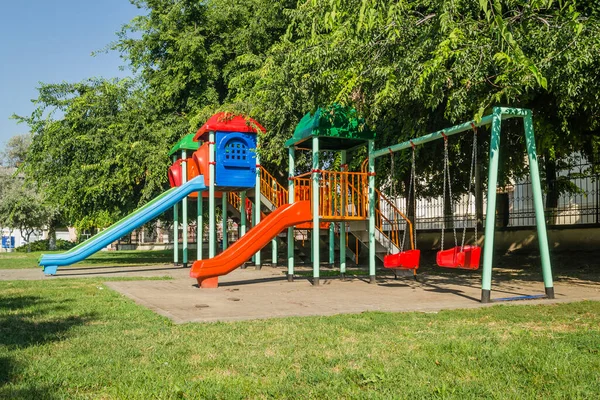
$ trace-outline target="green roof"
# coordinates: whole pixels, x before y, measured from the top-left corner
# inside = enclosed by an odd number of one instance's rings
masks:
[[[335,104],[325,109],[318,108],[314,114],[307,113],[301,120],[296,127],[292,138],[286,141],[285,147],[297,146],[306,141],[315,137],[319,137],[319,146],[321,150],[342,150],[355,147],[375,138],[375,132],[371,130],[366,124],[363,118],[359,118],[355,109],[344,107],[338,104]]]
[[[185,136],[174,145],[169,152],[169,157],[180,150],[198,150],[200,143],[193,141],[195,134],[189,134]]]

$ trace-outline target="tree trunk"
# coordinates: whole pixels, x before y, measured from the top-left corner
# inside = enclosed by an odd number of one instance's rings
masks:
[[[56,221],[54,217],[51,217],[48,223],[48,247],[50,251],[52,251],[56,250]]]
[[[546,180],[547,194],[545,207],[546,211],[546,224],[550,225],[554,225],[556,224],[559,195],[557,180],[556,162],[547,151],[544,155],[544,161],[546,176]]]

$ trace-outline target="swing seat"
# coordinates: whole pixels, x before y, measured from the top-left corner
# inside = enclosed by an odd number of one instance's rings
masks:
[[[390,269],[409,269],[414,270],[418,269],[419,265],[420,255],[420,250],[416,249],[417,250],[411,250],[403,251],[399,253],[386,255],[384,257],[384,267]]]
[[[463,249],[459,246],[446,250],[439,251],[437,254],[436,259],[438,266],[448,268],[453,268],[473,270],[477,270],[479,266],[481,251],[481,246],[465,245]]]

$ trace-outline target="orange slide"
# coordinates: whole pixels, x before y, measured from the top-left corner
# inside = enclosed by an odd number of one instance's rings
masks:
[[[194,262],[190,272],[190,277],[197,279],[200,287],[207,288],[214,288],[218,286],[218,276],[225,275],[239,267],[267,244],[283,230],[298,224],[312,220],[310,201],[299,201],[294,203],[284,205],[278,208],[222,253],[211,259],[199,260]]]

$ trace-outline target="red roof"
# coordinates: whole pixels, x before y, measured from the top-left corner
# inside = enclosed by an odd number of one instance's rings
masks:
[[[242,115],[235,115],[221,112],[210,117],[206,123],[201,126],[194,137],[194,141],[205,140],[204,136],[210,131],[233,132],[252,133],[266,132],[266,129],[255,120],[251,118],[248,118]]]

